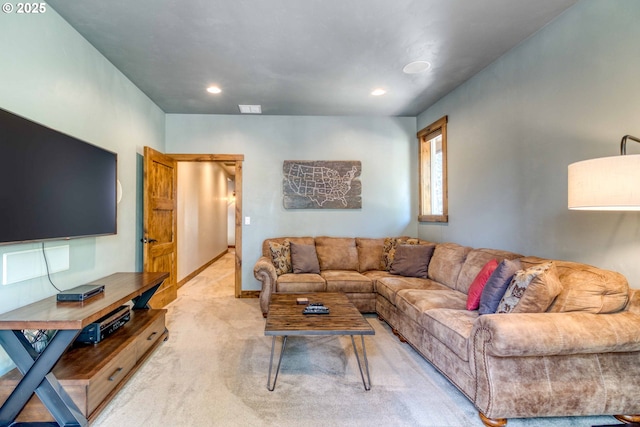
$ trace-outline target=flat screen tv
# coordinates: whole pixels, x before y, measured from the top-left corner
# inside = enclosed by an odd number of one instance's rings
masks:
[[[0,109],[0,244],[101,235],[117,234],[117,154],[95,146]]]

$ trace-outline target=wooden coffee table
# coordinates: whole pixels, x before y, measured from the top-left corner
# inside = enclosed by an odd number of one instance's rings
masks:
[[[274,391],[288,336],[315,335],[350,335],[365,390],[370,390],[371,384],[365,345],[364,335],[374,335],[375,332],[369,323],[343,293],[326,293],[283,294],[272,294],[265,326],[265,336],[273,336],[267,386],[268,390]],[[321,302],[330,309],[330,314],[302,314],[305,306],[296,303],[297,298],[308,298],[310,303]],[[271,380],[275,345],[277,336],[283,337],[279,359],[272,385]],[[354,337],[360,334],[362,342],[362,355],[367,377],[366,381]]]

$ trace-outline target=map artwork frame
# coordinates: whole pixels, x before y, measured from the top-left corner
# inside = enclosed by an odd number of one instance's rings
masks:
[[[360,179],[361,169],[361,161],[306,161],[284,160],[283,165],[283,203],[285,209],[362,209],[362,187]]]

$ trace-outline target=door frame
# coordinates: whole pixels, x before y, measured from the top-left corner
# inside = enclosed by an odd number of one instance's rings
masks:
[[[179,162],[235,162],[235,190],[236,194],[235,211],[235,298],[249,296],[242,293],[242,196],[242,176],[244,155],[240,154],[173,154],[165,153],[165,155]]]

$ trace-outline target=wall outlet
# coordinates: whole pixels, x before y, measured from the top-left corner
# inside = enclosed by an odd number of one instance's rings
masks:
[[[251,221],[250,217],[248,216],[246,216],[244,222],[245,225],[250,225]]]

